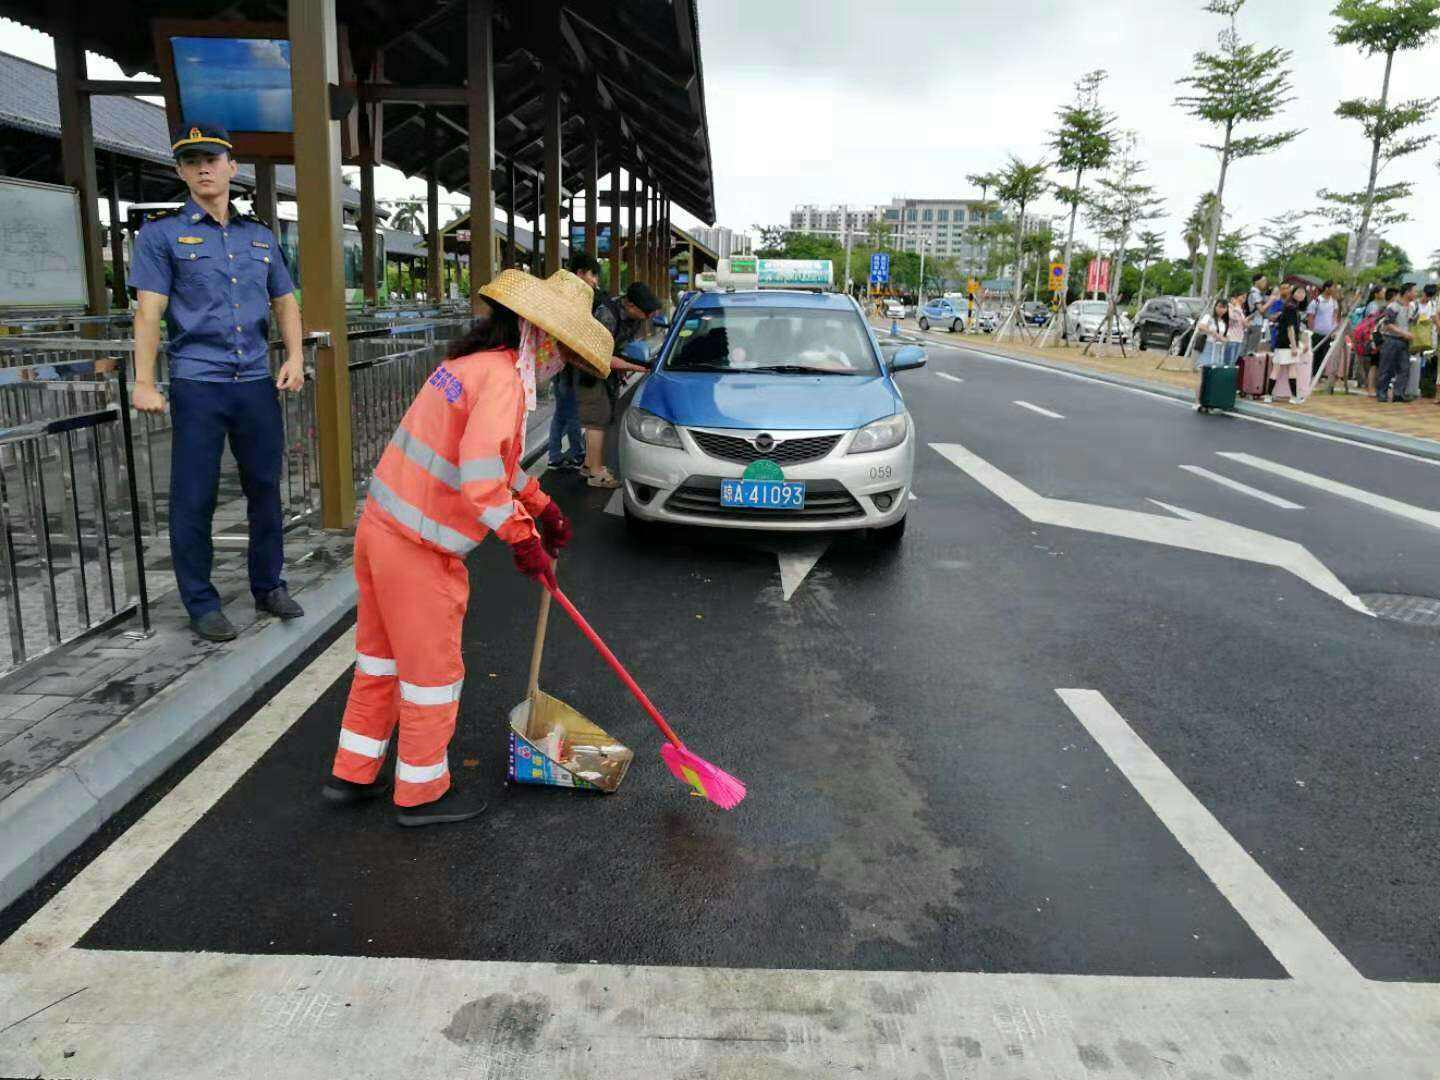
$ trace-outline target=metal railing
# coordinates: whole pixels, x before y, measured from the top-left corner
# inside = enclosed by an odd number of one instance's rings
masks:
[[[167,555],[171,434],[170,413],[140,413],[128,408],[128,379],[133,378],[133,339],[0,336],[0,547],[4,547],[0,601],[6,610],[9,649],[0,648],[0,668],[23,663],[139,610],[142,628],[149,630],[149,596],[142,571],[147,540],[152,559]],[[352,465],[358,487],[366,482],[411,400],[443,357],[447,343],[464,332],[470,319],[463,317],[406,321],[348,333],[352,428]],[[280,487],[286,529],[293,534],[316,525],[320,503],[318,424],[316,414],[315,351],[325,335],[309,335],[303,344],[307,379],[301,392],[281,395],[283,450]],[[246,506],[237,471],[229,462],[221,470],[213,532],[217,549],[244,547],[248,542]],[[157,383],[168,390],[168,363],[163,346],[157,358]],[[272,370],[283,360],[283,348],[272,346]]]
[[[14,667],[139,610],[142,630],[148,632],[149,616],[129,416],[115,404],[127,398],[125,365],[112,358],[92,358],[6,368],[0,381],[0,402],[7,416],[0,429],[0,604],[5,610],[3,629],[10,664]],[[62,417],[48,415],[58,401],[83,402],[81,410]]]

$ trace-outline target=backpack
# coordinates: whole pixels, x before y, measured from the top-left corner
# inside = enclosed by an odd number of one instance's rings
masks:
[[[1353,330],[1351,336],[1352,344],[1356,352],[1365,355],[1373,355],[1377,350],[1374,340],[1375,331],[1381,317],[1381,311],[1364,317]]]

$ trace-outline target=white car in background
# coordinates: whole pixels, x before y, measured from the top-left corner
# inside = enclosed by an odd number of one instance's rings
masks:
[[[1067,307],[1065,316],[1068,335],[1081,341],[1089,341],[1097,337],[1109,311],[1109,302],[1102,300],[1080,300],[1072,303]],[[1133,324],[1118,310],[1111,322],[1108,335],[1111,341],[1128,342],[1133,335]]]
[[[906,317],[906,311],[905,306],[900,300],[888,300],[885,306],[885,317],[889,318],[902,319]]]

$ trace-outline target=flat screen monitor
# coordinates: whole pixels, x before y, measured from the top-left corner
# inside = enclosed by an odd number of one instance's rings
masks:
[[[611,243],[611,225],[604,223],[600,223],[597,228],[597,256],[609,255]],[[583,224],[579,225],[571,224],[569,242],[572,252],[585,251],[585,228]]]
[[[176,85],[183,117],[223,126],[232,132],[293,133],[290,42],[284,39],[172,36],[170,42],[173,51]]]

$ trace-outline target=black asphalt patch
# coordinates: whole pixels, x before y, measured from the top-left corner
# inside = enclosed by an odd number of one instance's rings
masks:
[[[349,678],[343,679],[82,939],[83,947],[779,968],[953,970],[1278,978],[1284,973],[1052,693],[1017,664],[976,663],[975,649],[993,655],[950,594],[970,591],[959,575],[920,613],[929,563],[947,554],[946,513],[937,511],[896,556],[842,542],[789,605],[782,600],[773,558],[749,540],[680,533],[636,548],[620,520],[598,513],[608,495],[560,478],[548,481],[567,507],[588,503],[562,572],[571,593],[695,750],[748,782],[751,796],[731,814],[689,797],[658,761],[656,733],[583,640],[556,612],[542,684],[636,748],[638,760],[616,796],[502,786],[505,712],[522,695],[536,593],[515,575],[500,544],[488,544],[472,559],[474,589],[466,631],[467,685],[451,767],[493,800],[482,822],[418,832],[396,828],[384,804],[338,813],[319,799]],[[964,526],[978,541],[992,523]]]

